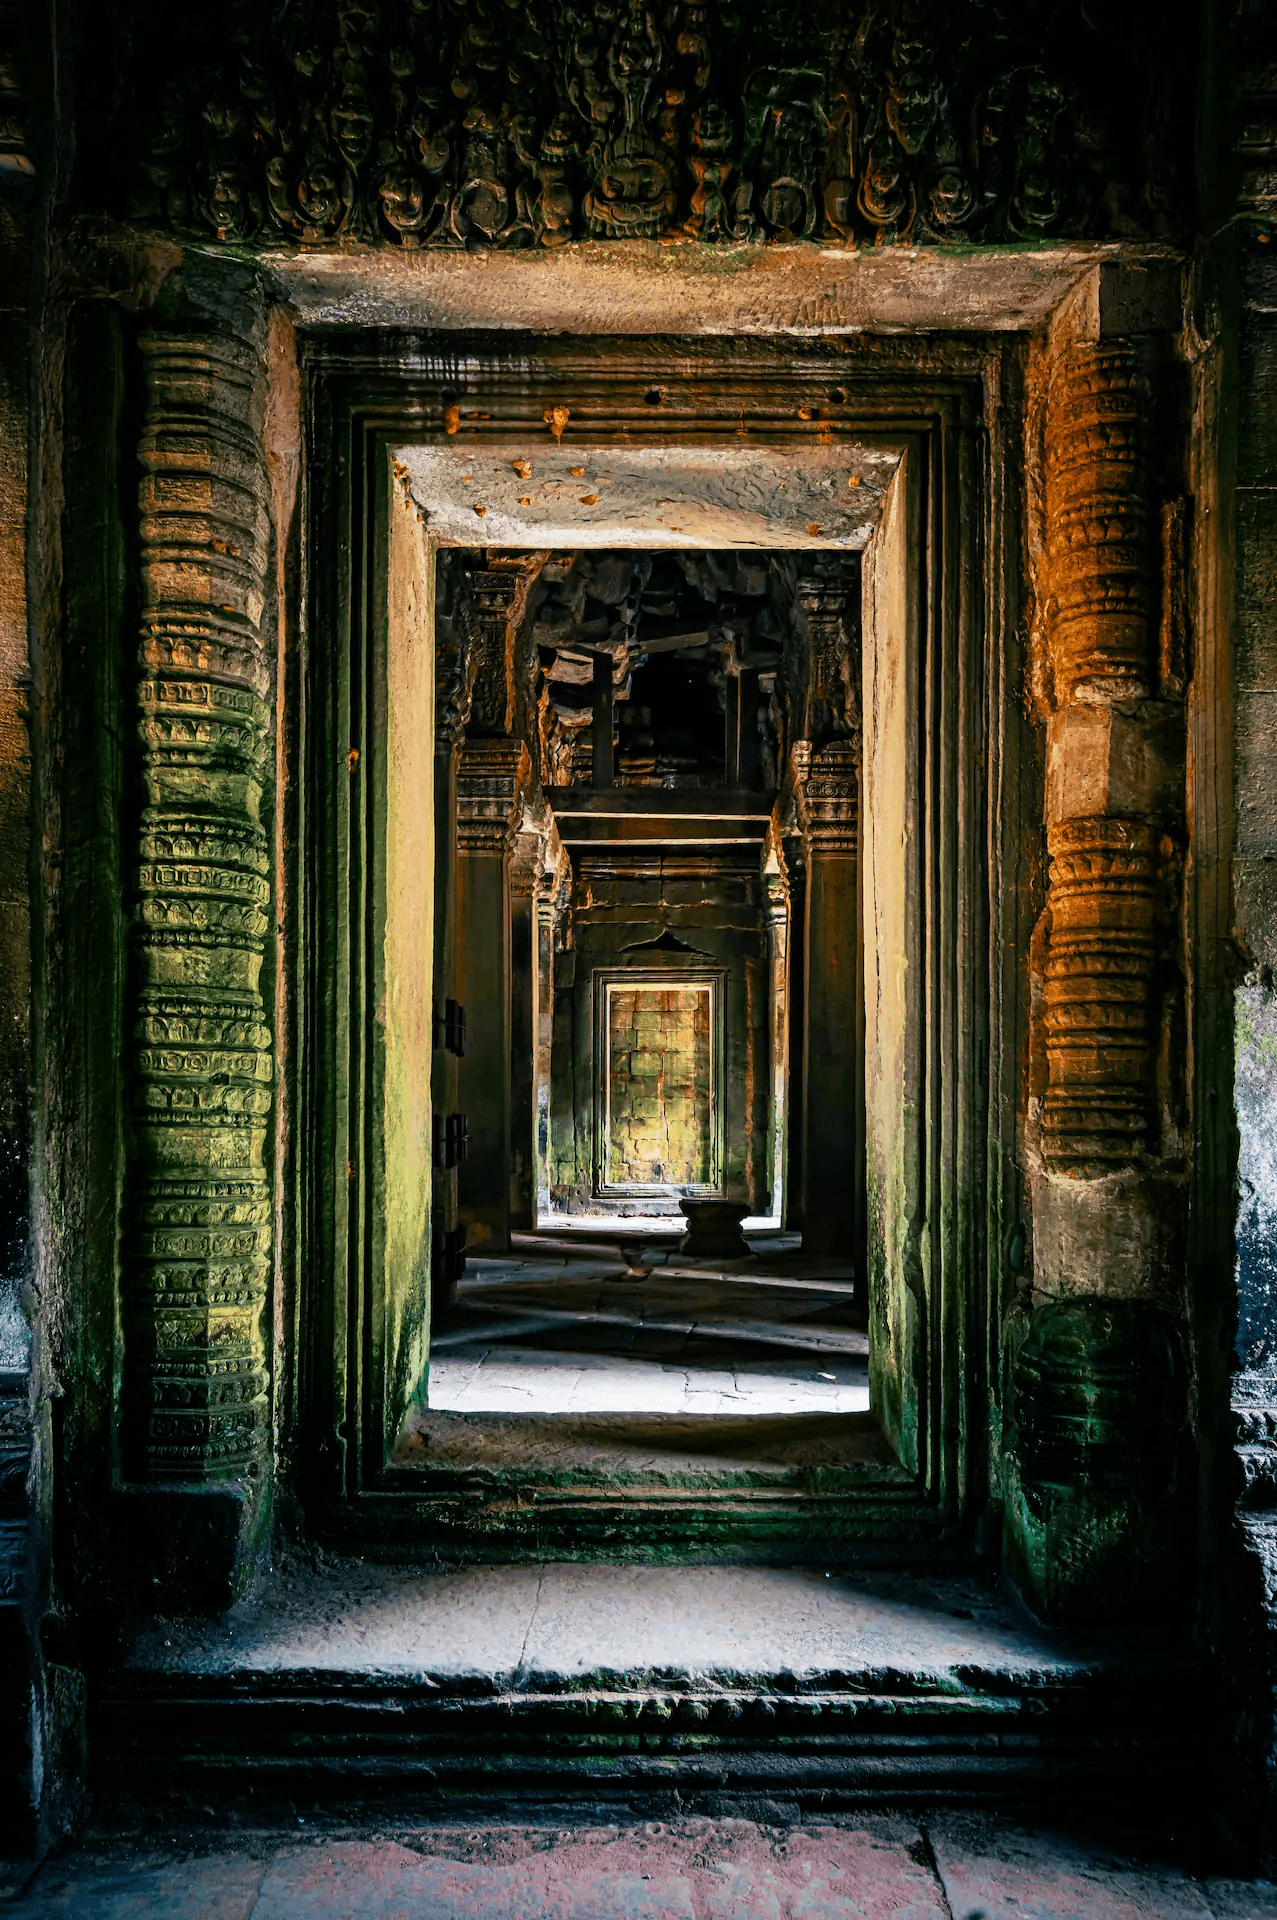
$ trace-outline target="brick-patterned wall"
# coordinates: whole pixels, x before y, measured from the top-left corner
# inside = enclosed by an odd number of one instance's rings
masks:
[[[711,996],[708,987],[612,989],[609,996],[609,1099],[608,1184],[612,1186],[703,1186],[713,1183],[712,1049]]]

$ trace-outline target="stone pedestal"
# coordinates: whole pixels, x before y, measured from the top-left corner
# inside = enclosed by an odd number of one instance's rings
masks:
[[[807,857],[804,951],[804,1122],[802,1156],[804,1250],[820,1254],[843,1254],[858,1263],[862,1235],[863,1129],[863,1038],[859,892],[859,740],[841,738],[814,749],[809,742],[797,742],[792,752],[793,778]]]
[[[680,1253],[687,1258],[731,1260],[749,1257],[750,1249],[741,1230],[741,1223],[751,1212],[748,1203],[714,1197],[680,1200],[679,1207],[688,1223],[688,1229],[679,1246]]]
[[[458,876],[454,961],[460,996],[467,1009],[467,1051],[459,1072],[461,1106],[467,1121],[468,1146],[458,1170],[458,1215],[473,1251],[498,1252],[508,1249],[510,1225],[511,1102],[510,854],[528,768],[527,747],[515,739],[467,740],[459,762],[457,818]]]

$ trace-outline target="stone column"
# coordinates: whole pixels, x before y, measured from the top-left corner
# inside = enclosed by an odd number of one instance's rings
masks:
[[[467,1053],[460,1067],[461,1102],[468,1126],[468,1151],[458,1170],[458,1214],[475,1251],[503,1251],[509,1246],[511,1125],[510,1063],[511,1021],[509,860],[528,770],[528,756],[523,741],[507,738],[468,740],[462,752],[458,780],[457,831],[458,861],[457,921],[454,962],[459,994],[467,1009]]]
[[[460,576],[459,554],[438,568],[435,613],[435,753],[434,786],[435,829],[434,1008],[435,1030],[431,1091],[435,1146],[432,1185],[432,1296],[439,1306],[447,1305],[465,1256],[458,1219],[455,1131],[449,1136],[449,1119],[459,1113],[460,1014],[466,1013],[456,972],[458,771],[475,669],[472,604],[468,586]]]
[[[810,741],[797,741],[791,751],[792,776],[805,845],[807,872],[804,953],[804,1029],[803,1242],[806,1252],[844,1254],[858,1263],[862,1224],[863,1142],[863,1040],[859,889],[859,738],[841,738],[814,749]]]
[[[555,868],[540,875],[534,897],[536,953],[535,962],[536,998],[534,1121],[536,1132],[536,1176],[538,1213],[550,1207],[550,1121],[554,1000],[555,900],[559,879],[559,863]]]
[[[270,921],[271,859],[261,816],[270,778],[271,673],[261,634],[268,542],[268,485],[262,445],[265,387],[262,364],[250,344],[220,335],[153,332],[141,338],[147,404],[140,443],[141,640],[137,703],[142,808],[132,872],[134,992],[127,1069],[130,1117],[123,1273],[126,1468],[133,1478],[204,1482],[254,1475],[264,1462],[268,1439],[268,1378],[261,1314],[271,1283],[272,1200],[263,1151],[272,1100],[272,1039],[259,979]]]
[[[542,841],[538,834],[525,832],[518,834],[510,869],[510,962],[511,1046],[509,1065],[511,1095],[510,1204],[510,1227],[523,1231],[535,1229],[537,1206],[536,1115],[537,938],[535,898],[540,877]]]
[[[787,937],[789,912],[783,875],[778,871],[764,871],[764,919],[768,948],[769,1004],[768,1014],[769,1058],[769,1104],[767,1174],[769,1185],[769,1211],[777,1214],[785,1188],[786,1108],[788,1035],[787,979],[788,975]]]
[[[803,1224],[803,1146],[806,1106],[804,1087],[805,1026],[806,862],[800,835],[786,837],[785,852],[788,910],[786,988],[787,1033],[786,1038],[785,1159],[782,1224],[787,1232],[801,1232]]]
[[[1056,1619],[1104,1618],[1149,1603],[1165,1611],[1186,1398],[1180,1307],[1183,1284],[1183,1182],[1170,1115],[1175,1104],[1170,1013],[1177,990],[1174,944],[1184,792],[1184,741],[1179,679],[1161,658],[1156,523],[1151,472],[1149,342],[1118,338],[1068,343],[1052,367],[1046,415],[1046,654],[1039,671],[1047,713],[1047,903],[1040,939],[1032,1074],[1033,1250],[1030,1283],[1007,1324],[1007,1543],[1013,1571],[1040,1610]]]

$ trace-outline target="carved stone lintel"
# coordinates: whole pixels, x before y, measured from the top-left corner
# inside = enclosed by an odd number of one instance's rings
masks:
[[[536,248],[578,239],[642,239],[682,232],[701,244],[821,239],[838,244],[1158,235],[1185,210],[1184,172],[1169,132],[1186,119],[1172,48],[1109,34],[1076,0],[1059,0],[1049,52],[1034,9],[1004,10],[991,39],[980,7],[962,0],[922,28],[923,9],[868,0],[851,24],[835,11],[817,21],[690,4],[670,10],[621,5],[596,13],[553,0],[471,13],[413,3],[358,8],[315,0],[303,10],[245,12],[233,36],[194,46],[181,14],[125,13],[126,44],[145,45],[131,109],[110,133],[130,155],[134,218],[232,245],[257,237],[295,245]],[[803,58],[776,64],[776,47],[803,45]]]
[[[859,843],[860,739],[856,737],[833,740],[817,748],[806,740],[796,742],[790,751],[791,771],[799,819],[809,858],[856,855]]]
[[[523,798],[531,766],[526,746],[519,739],[505,738],[468,740],[463,749],[459,768],[457,822],[459,852],[505,856],[512,846],[522,815]]]
[[[263,1450],[268,1387],[261,1315],[269,1287],[272,1207],[263,1150],[272,1097],[271,1035],[258,982],[270,920],[270,858],[260,812],[270,764],[269,668],[261,640],[268,538],[268,484],[261,442],[265,395],[263,368],[250,346],[228,337],[150,333],[141,338],[148,402],[140,443],[141,631],[138,697],[144,806],[134,871],[135,977],[125,1288],[126,1401],[133,1463],[144,1476],[207,1479],[242,1473]]]
[[[1051,382],[1046,435],[1046,507],[1049,578],[1048,637],[1055,698],[1140,699],[1155,692],[1158,608],[1155,603],[1154,523],[1149,500],[1146,384],[1131,342],[1118,340],[1102,344],[1073,346],[1064,357]]]

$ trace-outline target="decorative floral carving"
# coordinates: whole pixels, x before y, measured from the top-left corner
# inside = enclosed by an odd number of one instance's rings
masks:
[[[842,245],[1173,231],[1182,190],[1167,132],[1176,123],[1173,68],[1117,22],[1093,20],[1079,0],[1060,6],[960,0],[943,13],[923,0],[864,0],[831,26],[793,6],[730,11],[718,0],[612,0],[588,9],[575,0],[302,0],[278,16],[235,0],[216,46],[197,43],[182,9],[147,12],[155,0],[135,0],[148,57],[128,119],[133,215],[140,221],[227,242],[463,247],[557,246],[567,239],[683,236],[702,243],[813,240]]]

